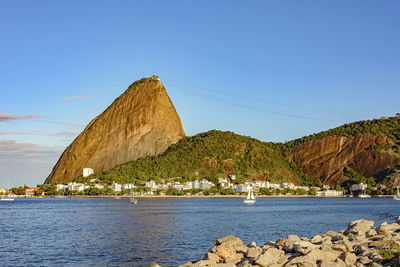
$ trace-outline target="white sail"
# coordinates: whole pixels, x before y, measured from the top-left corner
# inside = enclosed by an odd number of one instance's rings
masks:
[[[135,199],[134,198],[134,192],[132,189],[130,192],[130,200],[131,204],[137,204],[137,200]]]
[[[256,200],[255,199],[252,188],[251,186],[248,186],[248,193],[247,197],[244,201],[244,203],[249,204],[254,204]]]
[[[251,197],[252,191],[250,187],[248,191],[247,199],[251,199]]]
[[[399,188],[397,188],[397,193],[396,194],[397,198],[400,198],[400,195]]]

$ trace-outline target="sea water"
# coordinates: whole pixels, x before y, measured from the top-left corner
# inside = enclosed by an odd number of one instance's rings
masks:
[[[285,237],[290,234],[308,237],[331,230],[337,231],[346,228],[350,221],[360,219],[374,220],[376,226],[384,221],[392,222],[400,213],[400,201],[395,201],[390,198],[373,198],[367,199],[347,198],[258,198],[255,205],[248,206],[239,198],[153,198],[139,199],[139,205],[131,205],[128,199],[45,198],[41,199],[17,199],[12,202],[0,202],[0,266],[147,266],[151,260],[166,266],[176,266],[191,260],[201,259],[216,239],[229,234],[235,235],[243,240],[245,244],[255,240],[259,245]]]

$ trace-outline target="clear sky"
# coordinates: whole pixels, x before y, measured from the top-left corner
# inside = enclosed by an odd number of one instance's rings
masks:
[[[254,1],[133,1],[81,1],[1,0],[0,8],[0,187],[39,184],[44,181],[62,152],[83,129],[90,120],[100,113],[135,80],[155,74],[159,75],[180,116],[187,136],[213,129],[228,130],[265,141],[283,142],[355,121],[390,116],[399,112],[400,85],[400,1],[337,0],[333,1]]]

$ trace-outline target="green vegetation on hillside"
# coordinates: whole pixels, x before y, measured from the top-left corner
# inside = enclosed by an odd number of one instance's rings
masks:
[[[76,180],[81,181],[96,178],[108,184],[114,181],[121,183],[128,183],[133,182],[139,185],[151,179],[157,181],[172,178],[183,181],[206,178],[217,184],[217,177],[235,174],[237,184],[249,179],[266,179],[272,182],[292,181],[303,184],[312,185],[316,182],[308,179],[295,163],[290,163],[284,158],[279,145],[272,143],[265,143],[253,138],[237,135],[231,132],[213,130],[190,137],[186,137],[170,147],[162,155],[148,157],[123,164],[104,172],[93,174],[85,179],[81,177]]]
[[[217,184],[217,178],[221,176],[225,177],[231,174],[237,175],[236,183],[241,183],[247,180],[267,180],[273,183],[292,182],[303,185],[316,186],[321,185],[320,181],[309,179],[295,163],[287,160],[288,153],[299,145],[312,140],[325,138],[331,136],[343,136],[350,137],[360,134],[367,133],[375,135],[383,135],[393,140],[394,145],[390,147],[370,147],[370,149],[390,151],[396,153],[400,153],[400,121],[399,117],[372,120],[351,123],[326,131],[314,134],[283,144],[262,142],[256,139],[231,133],[214,130],[181,139],[178,143],[172,145],[163,153],[157,156],[151,156],[117,166],[113,169],[94,174],[87,178],[79,177],[75,181],[80,182],[95,178],[109,185],[114,181],[120,183],[134,183],[139,186],[149,180],[159,181],[163,179],[183,182],[192,180],[205,178]],[[343,175],[350,179],[342,185],[346,188],[351,184],[363,182],[371,186],[376,182],[373,178],[362,177],[349,167],[345,167]],[[141,83],[151,78],[145,78],[134,83]]]
[[[351,137],[358,134],[362,134],[367,133],[375,135],[383,135],[392,139],[396,144],[392,147],[374,147],[374,149],[378,149],[391,150],[396,153],[400,153],[400,120],[397,116],[392,118],[384,119],[378,119],[362,121],[346,124],[330,130],[317,133],[288,142],[284,146],[285,151],[289,151],[293,149],[299,145],[309,141],[317,139],[322,139],[331,136],[342,136]]]
[[[374,178],[373,177],[369,177],[367,178],[363,176],[353,169],[351,167],[345,166],[342,174],[350,179],[346,181],[342,184],[345,188],[349,188],[352,184],[358,184],[362,183],[367,185],[368,187],[372,187],[376,185],[376,182]]]

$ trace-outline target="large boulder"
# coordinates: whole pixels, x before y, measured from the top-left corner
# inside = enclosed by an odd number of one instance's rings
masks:
[[[369,221],[362,219],[361,220],[357,220],[349,223],[347,230],[345,231],[345,235],[347,235],[351,234],[355,236],[365,236],[368,231],[373,227],[374,223],[373,221]]]
[[[270,248],[270,249],[263,251],[263,253],[257,258],[256,263],[258,265],[262,267],[267,267],[272,265],[278,262],[285,253],[283,250],[280,250],[276,248]]]

